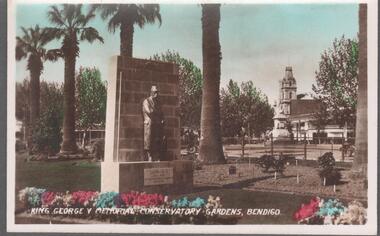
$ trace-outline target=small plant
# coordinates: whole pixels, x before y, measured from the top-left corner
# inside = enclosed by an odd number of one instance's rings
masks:
[[[281,153],[279,157],[274,157],[270,155],[265,155],[261,156],[258,160],[255,161],[257,165],[259,165],[264,173],[267,172],[271,168],[277,172],[281,173],[282,174],[283,173],[285,169],[287,164],[294,161],[295,159],[295,157],[293,156],[283,155]]]
[[[327,152],[318,158],[319,170],[319,175],[321,179],[322,184],[325,185],[331,185],[336,184],[340,181],[341,177],[341,173],[335,167],[335,159],[332,152]]]
[[[319,157],[318,160],[319,168],[322,169],[333,169],[335,165],[335,159],[332,152],[326,152],[326,153]]]

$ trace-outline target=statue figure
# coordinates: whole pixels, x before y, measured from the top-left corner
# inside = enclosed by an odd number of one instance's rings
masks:
[[[158,161],[163,160],[166,150],[166,142],[164,134],[164,118],[159,101],[158,96],[159,92],[156,86],[152,86],[151,89],[150,96],[143,101],[142,107],[144,123],[144,155],[145,153],[144,161]]]

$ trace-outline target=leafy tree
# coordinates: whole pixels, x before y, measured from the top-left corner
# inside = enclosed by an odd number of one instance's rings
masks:
[[[50,7],[48,14],[49,21],[57,27],[53,28],[48,28],[49,32],[57,38],[59,39],[63,39],[61,48],[54,50],[61,53],[65,61],[64,78],[64,109],[63,132],[63,141],[61,147],[61,153],[75,153],[77,150],[75,139],[75,71],[76,59],[79,55],[79,41],[87,41],[91,43],[97,40],[103,43],[103,39],[95,28],[88,26],[89,22],[95,17],[95,8],[92,6],[86,14],[82,14],[82,4],[72,5],[74,4],[62,4],[60,8],[55,5]]]
[[[43,71],[43,61],[48,60],[56,61],[59,55],[53,51],[47,51],[45,48],[46,44],[52,40],[53,36],[49,32],[49,31],[36,25],[34,28],[27,28],[21,27],[22,32],[22,36],[16,36],[16,60],[22,60],[23,58],[27,58],[27,69],[30,73],[30,89],[28,90],[30,110],[28,108],[30,120],[30,126],[34,126],[35,122],[39,118],[40,110],[40,76]],[[32,135],[32,132],[29,133]]]
[[[34,133],[33,138],[33,147],[32,147],[35,152],[44,153],[52,155],[58,152],[60,148],[60,144],[62,140],[61,130],[62,126],[63,114],[63,86],[59,84],[55,83],[41,81],[41,113],[40,117],[33,128]]]
[[[22,123],[23,133],[21,133],[25,136],[21,140],[26,141],[25,137],[29,137],[29,129],[30,109],[29,100],[30,102],[29,95],[29,81],[26,77],[22,82],[16,82],[15,108],[16,118],[16,119],[23,122]]]
[[[222,128],[223,136],[229,137],[233,137],[240,134],[242,126],[244,127],[248,136],[259,136],[268,130],[272,129],[274,112],[268,101],[267,97],[253,85],[252,81],[244,82],[239,87],[237,83],[230,79],[226,89],[223,88],[221,92],[221,100]]]
[[[82,129],[86,131],[96,125],[100,125],[104,126],[105,122],[106,110],[106,100],[107,96],[106,85],[101,79],[100,71],[96,68],[85,68],[81,67],[78,75],[76,79],[76,97],[77,127]],[[85,136],[82,138],[85,139]]]
[[[202,77],[201,70],[191,61],[187,59],[181,57],[177,52],[173,52],[169,50],[167,52],[159,54],[155,54],[151,59],[159,61],[169,62],[176,63],[179,67],[179,83],[180,110],[181,126],[191,127],[194,129],[199,129],[200,125],[200,121],[202,96]]]
[[[101,12],[101,16],[103,20],[109,19],[108,24],[108,28],[110,32],[115,33],[116,28],[120,28],[120,55],[127,57],[132,57],[133,53],[133,45],[134,25],[138,25],[142,29],[146,23],[152,24],[156,22],[157,19],[161,26],[160,8],[158,4],[103,4],[101,5],[95,5]]]
[[[341,126],[346,125],[355,126],[358,85],[358,43],[356,39],[346,39],[343,35],[342,38],[334,40],[332,48],[325,51],[321,54],[321,60],[319,64],[319,69],[316,73],[317,84],[312,86],[312,88],[316,95],[315,97],[321,101],[326,107],[335,122]]]
[[[24,78],[23,82],[16,82],[16,93],[15,98],[16,108],[15,113],[16,111],[16,119],[23,121],[24,123],[28,123],[30,114],[29,111],[29,84],[29,80]]]
[[[205,163],[225,163],[222,143],[220,123],[220,116],[219,91],[220,83],[221,49],[219,39],[220,13],[220,4],[202,4],[202,43],[203,65],[203,78],[202,97],[201,120],[201,132],[199,152],[200,159]]]

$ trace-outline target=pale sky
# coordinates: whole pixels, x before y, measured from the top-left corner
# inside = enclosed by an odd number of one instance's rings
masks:
[[[250,80],[267,95],[271,104],[278,98],[278,81],[284,76],[285,66],[289,65],[293,67],[293,73],[297,81],[297,93],[311,92],[311,86],[315,81],[315,72],[318,68],[321,53],[332,45],[334,38],[339,38],[343,35],[348,38],[357,37],[358,29],[358,4],[276,4],[261,5],[257,4],[241,5],[225,4],[221,6],[220,40],[222,53],[221,76],[221,86],[225,86],[229,79],[241,82]],[[134,57],[141,58],[148,58],[154,54],[164,52],[169,49],[177,52],[183,57],[191,60],[202,70],[201,13],[201,7],[197,5],[175,5],[161,4],[162,25],[146,25],[143,30],[135,26],[134,43]],[[92,44],[80,42],[80,55],[77,61],[76,68],[83,66],[97,67],[101,72],[103,81],[107,79],[109,58],[114,55],[119,54],[119,30],[114,34],[108,33],[107,24],[98,17],[88,25],[95,27],[104,39],[104,44],[96,42]],[[28,5],[17,5],[16,20],[16,35],[20,34],[20,27],[32,27],[38,23],[41,27],[50,26],[46,16],[49,5],[38,4]],[[44,71],[41,76],[41,80],[63,82],[64,74],[64,65],[62,60],[54,63],[48,62],[44,63]],[[30,74],[26,69],[26,59],[16,63],[16,81],[21,81]],[[50,49],[59,47],[61,42],[52,42],[46,47]]]

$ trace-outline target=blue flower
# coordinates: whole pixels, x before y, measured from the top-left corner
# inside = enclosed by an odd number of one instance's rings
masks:
[[[29,207],[37,207],[41,206],[42,202],[41,201],[41,195],[47,190],[33,187],[29,187],[25,189],[25,191],[26,201]]]
[[[327,199],[329,200],[325,201],[316,214],[319,216],[335,216],[339,215],[343,212],[345,211],[345,207],[343,204],[343,203],[336,199]]]
[[[98,198],[95,204],[96,207],[99,208],[109,208],[116,207],[114,200],[117,199],[118,193],[114,192],[104,192],[106,193],[101,193]]]
[[[172,204],[172,207],[177,208],[181,208],[188,207],[190,203],[187,197],[185,197],[187,196],[183,197],[177,200],[173,200],[171,204]]]
[[[189,206],[195,208],[200,208],[204,206],[205,204],[205,200],[199,197],[197,197],[197,198],[190,202]]]

